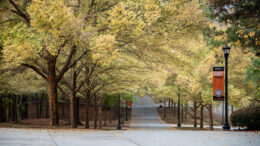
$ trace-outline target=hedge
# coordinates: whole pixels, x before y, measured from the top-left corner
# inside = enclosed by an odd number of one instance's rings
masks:
[[[252,107],[248,107],[237,110],[231,114],[231,118],[232,126],[245,127],[249,130],[260,130],[260,106],[250,106]]]

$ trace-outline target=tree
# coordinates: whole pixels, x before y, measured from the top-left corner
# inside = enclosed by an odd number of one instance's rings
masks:
[[[85,53],[74,61],[71,60],[76,51],[80,51],[81,46],[78,44],[79,39],[75,39],[84,34],[89,33],[88,27],[83,27],[79,18],[74,15],[71,9],[66,6],[62,0],[49,1],[51,0],[43,1],[31,1],[29,6],[27,0],[25,5],[21,5],[11,0],[9,0],[8,6],[13,15],[9,17],[9,19],[16,18],[16,22],[7,22],[3,24],[5,30],[3,36],[4,40],[3,45],[3,52],[6,62],[17,66],[20,65],[30,68],[42,77],[48,84],[48,90],[50,101],[50,125],[59,125],[59,119],[57,105],[57,87],[64,74],[72,67],[76,64],[76,63]],[[85,48],[81,51],[85,52],[89,49]],[[86,31],[82,33],[83,30],[87,30]],[[19,8],[23,6],[23,9]]]

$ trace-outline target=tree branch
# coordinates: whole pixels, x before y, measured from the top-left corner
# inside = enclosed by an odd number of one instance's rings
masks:
[[[58,88],[65,96],[70,97],[62,88],[58,85]]]
[[[57,77],[56,81],[57,79],[57,82],[59,82],[67,70],[70,68],[69,65],[71,61],[73,55],[75,51],[76,46],[73,46],[67,59],[62,69]]]
[[[86,80],[85,80],[80,83],[80,84],[75,90],[76,94],[81,88],[82,86],[83,88],[83,86],[86,82]]]
[[[26,67],[30,68],[36,72],[38,74],[44,79],[47,80],[47,76],[38,68],[35,66],[24,63],[20,64]]]
[[[76,63],[84,57],[87,53],[87,52],[86,50],[83,54],[70,65],[69,64],[68,69],[74,66],[75,64],[76,66]]]
[[[15,2],[13,0],[9,0],[9,1],[13,6],[16,10],[17,11],[11,10],[11,11],[16,14],[23,18],[26,22],[28,26],[29,25],[30,27],[30,17],[29,19],[27,15],[26,17],[26,14],[22,12]]]

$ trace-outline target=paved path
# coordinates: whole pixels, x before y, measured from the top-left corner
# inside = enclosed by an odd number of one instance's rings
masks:
[[[260,146],[260,138],[259,134],[249,132],[205,131],[185,131],[168,129],[169,125],[165,124],[159,120],[157,111],[155,110],[155,106],[150,97],[146,96],[138,102],[133,104],[133,114],[131,128],[127,130],[109,130],[111,131],[77,129],[65,130],[60,129],[52,130],[26,129],[4,128],[0,128],[0,146],[7,146],[30,145],[35,146],[39,145],[46,146],[82,146],[80,145],[89,146],[174,146],[204,146],[202,145],[211,146]]]
[[[161,121],[157,111],[155,107],[159,105],[156,105],[151,97],[147,96],[143,97],[144,98],[137,97],[137,101],[133,103],[132,108],[132,118],[130,127],[136,129],[155,130],[155,129],[160,130],[165,130],[165,128],[168,128],[168,125],[167,125]]]

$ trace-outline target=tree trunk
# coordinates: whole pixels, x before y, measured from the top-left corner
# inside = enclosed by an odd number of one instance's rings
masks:
[[[43,95],[44,94],[41,94],[40,99],[40,108],[39,115],[40,119],[42,116],[42,103],[43,99],[42,101]]]
[[[13,113],[13,120],[16,124],[18,122],[17,119],[18,121],[17,116],[17,105],[16,96],[18,95],[14,95],[13,98],[13,111],[12,109]]]
[[[99,125],[99,129],[102,129],[102,120],[101,115],[102,109],[100,104],[96,105],[98,106],[98,117]]]
[[[3,113],[3,107],[2,96],[0,94],[0,123],[3,122],[4,122]]]
[[[194,126],[196,129],[197,125],[197,103],[198,102],[194,101]]]
[[[85,99],[86,97],[85,102],[85,128],[88,129],[89,129],[89,107],[91,95],[91,90],[88,88],[91,86],[89,75],[89,67],[87,66],[85,66],[86,74],[85,73],[86,79],[86,86],[87,88],[85,90]]]
[[[186,124],[187,120],[187,114],[188,110],[187,112],[188,108],[187,110],[188,106],[189,105],[185,104],[185,117],[184,121]]]
[[[200,108],[200,128],[203,129],[204,127],[203,122],[204,121],[203,117],[204,119],[203,115],[204,105],[201,105]]]
[[[207,107],[207,108],[209,112],[209,129],[213,131],[213,119],[212,108],[212,104],[209,104]]]
[[[72,67],[71,72],[71,87],[70,91],[71,89],[70,100],[70,119],[71,127],[73,128],[77,128],[77,124],[76,111],[76,91],[75,93],[76,85],[76,71],[75,73]]]
[[[169,109],[171,105],[170,104],[170,99],[168,99],[168,107]]]
[[[6,106],[3,99],[5,96],[6,95],[2,95],[2,97],[0,97],[0,122],[5,122],[7,118],[6,117]]]
[[[19,103],[18,105],[17,103],[17,122],[20,122],[22,119],[22,114],[21,107],[23,99],[23,95],[21,95],[21,97],[20,95],[18,99]]]
[[[88,129],[89,129],[89,101],[88,97],[86,97],[85,106],[85,128]]]
[[[46,110],[45,108],[46,112],[45,110],[46,114],[45,112],[45,117],[47,120],[49,113],[49,104],[48,97],[46,97],[46,108],[45,106]],[[28,112],[28,103],[27,105],[27,114]]]
[[[173,114],[173,108],[174,110],[173,105],[173,100],[171,100],[172,109],[171,107],[172,111],[171,111]]]
[[[163,106],[164,110],[164,114],[163,118],[166,118],[167,117],[166,113],[167,115],[166,111],[166,107],[167,109],[166,104],[166,99],[164,99],[164,108]]]
[[[110,105],[109,110],[110,116],[109,121],[110,125],[112,123],[113,113],[112,107]]]
[[[23,99],[22,97],[22,105],[24,105],[24,109],[22,110],[21,108],[21,120],[25,119],[26,117],[27,119],[27,112],[28,106],[27,105],[28,101],[28,97],[26,95],[22,95]]]
[[[176,103],[174,103],[173,110],[173,116],[176,117]]]
[[[7,110],[8,108],[7,113],[7,120],[8,122],[11,121],[11,98],[9,94],[8,96],[8,106]]]
[[[98,111],[97,103],[97,99],[95,96],[94,98],[94,129],[97,129],[97,125]]]
[[[35,98],[34,96],[35,100],[36,105],[35,103],[36,113],[36,117],[38,120],[39,116],[38,103],[38,95],[39,94],[35,93]]]
[[[80,120],[80,115],[79,117],[80,113],[79,111],[80,109],[80,98],[78,97],[76,97],[76,117],[77,125],[83,125]]]
[[[104,116],[104,126],[108,125],[106,124],[107,120],[107,107],[105,105]]]
[[[77,124],[76,111],[76,101],[75,97],[76,99],[76,94],[75,93],[71,93],[70,98],[70,119],[71,127],[73,128],[77,128]]]
[[[11,110],[10,108],[11,114],[11,121],[14,121],[14,99],[12,94],[11,97],[11,101],[12,99],[11,104]]]
[[[184,121],[184,108],[182,103],[181,105],[181,123],[185,122]]]
[[[56,126],[54,125],[59,125],[59,118],[57,104],[57,84],[58,84],[56,80],[56,60],[55,56],[49,55],[48,62],[48,73],[49,71],[48,78],[48,88],[50,103],[50,125]]]

